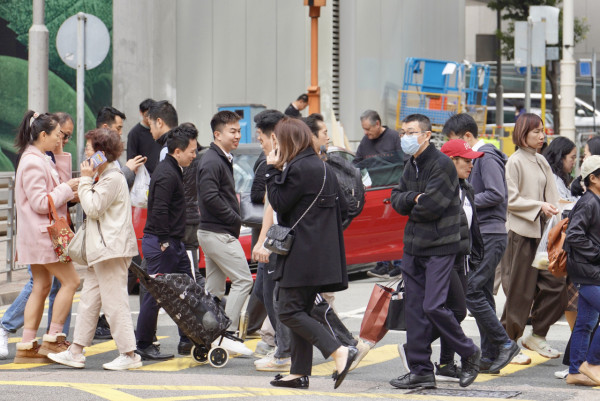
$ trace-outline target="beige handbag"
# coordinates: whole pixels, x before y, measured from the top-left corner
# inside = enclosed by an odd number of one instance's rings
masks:
[[[83,224],[77,231],[74,236],[71,240],[67,248],[67,254],[71,259],[74,262],[80,265],[87,266],[86,245],[86,220],[84,220]]]

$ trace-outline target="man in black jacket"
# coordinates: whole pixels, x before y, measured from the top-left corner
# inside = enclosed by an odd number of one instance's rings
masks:
[[[412,156],[406,165],[398,186],[392,190],[392,205],[397,212],[408,217],[404,235],[404,254],[402,268],[406,294],[406,319],[411,322],[407,330],[407,346],[399,346],[400,352],[404,352],[411,372],[390,382],[395,387],[406,389],[422,387],[431,388],[436,386],[431,359],[431,345],[434,325],[443,339],[461,356],[462,366],[459,382],[462,387],[470,385],[477,377],[481,352],[471,339],[467,338],[451,311],[445,307],[450,284],[450,277],[460,240],[460,205],[458,175],[453,162],[430,143],[431,133],[431,122],[425,115],[414,114],[405,118],[402,125],[401,144],[403,152]]]
[[[233,175],[233,156],[230,152],[237,148],[241,137],[240,116],[230,111],[221,111],[214,115],[211,122],[214,140],[201,160],[197,181],[200,216],[200,227],[198,231],[198,240],[205,255],[206,265],[206,289],[213,295],[219,298],[224,296],[227,276],[231,281],[231,287],[225,310],[226,314],[232,321],[231,327],[236,328],[239,323],[241,310],[252,287],[252,278],[242,246],[238,238],[240,233],[241,223],[239,202],[235,190],[235,183]],[[253,351],[238,342],[225,338],[220,345],[232,352],[251,356]]]
[[[197,143],[196,136],[189,132],[178,127],[168,132],[168,154],[155,170],[150,184],[149,193],[147,219],[142,242],[142,250],[147,263],[147,270],[150,275],[160,273],[184,273],[191,276],[190,263],[182,240],[184,235],[186,218],[185,213],[186,208],[182,172],[182,167],[189,166],[196,156]],[[136,332],[137,344],[136,352],[144,359],[159,360],[172,358],[173,354],[161,354],[159,350],[152,342],[156,331],[159,306],[150,294],[146,292],[140,306]],[[179,348],[186,345],[190,342],[180,330],[180,339]]]
[[[139,110],[141,118],[141,121],[130,130],[127,136],[127,158],[131,159],[139,155],[147,158],[145,166],[149,174],[152,174],[158,163],[158,158],[150,158],[152,155],[157,153],[160,149],[160,145],[157,144],[151,133],[148,117],[148,111],[155,101],[149,98],[142,101],[139,105]]]

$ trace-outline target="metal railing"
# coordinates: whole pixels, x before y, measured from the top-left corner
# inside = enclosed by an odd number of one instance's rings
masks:
[[[15,266],[15,250],[16,214],[14,192],[16,182],[12,172],[11,175],[0,175],[0,243],[5,243],[6,247],[6,256],[4,270],[0,270],[0,273],[5,273],[7,282],[12,281],[12,272],[20,268],[24,268],[26,266],[20,267]],[[2,226],[4,221],[5,227]]]

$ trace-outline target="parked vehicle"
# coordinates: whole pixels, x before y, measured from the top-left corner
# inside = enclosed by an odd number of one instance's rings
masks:
[[[407,217],[399,215],[391,206],[391,190],[398,182],[403,170],[403,160],[392,161],[378,157],[371,157],[367,163],[363,162],[361,170],[363,181],[367,183],[364,208],[360,214],[354,218],[350,225],[344,232],[347,264],[349,273],[355,273],[370,270],[376,261],[401,259],[403,254],[403,235]],[[256,144],[241,144],[234,154],[234,176],[237,193],[249,191],[254,177],[253,168],[255,162],[261,152],[260,146]],[[141,255],[141,240],[146,219],[146,209],[133,208],[133,219],[139,250]],[[252,272],[256,273],[256,264],[250,260],[251,252],[251,229],[242,226],[240,241],[247,257]],[[328,153],[337,155],[350,161],[354,160],[354,153],[342,148],[330,147]],[[205,266],[204,257],[200,251],[199,266],[202,270]]]
[[[594,110],[592,106],[575,96],[575,128],[588,128],[593,126],[594,116]],[[503,96],[504,107],[514,110],[517,105],[524,105],[525,95],[522,91],[518,93],[504,93]],[[534,109],[541,110],[541,93],[532,93],[530,97],[532,110]],[[490,92],[488,95],[488,106],[496,106],[496,93]],[[552,108],[552,94],[546,94],[546,106],[547,114]],[[595,112],[596,126],[600,125],[600,111],[596,110]],[[491,123],[495,122],[488,119],[487,122]]]
[[[505,106],[503,111],[504,117],[504,128],[506,133],[509,134],[514,129],[516,116],[515,113],[515,108],[510,106]],[[486,129],[486,135],[494,135],[496,127],[496,106],[487,106]],[[554,120],[552,114],[546,109],[544,129],[547,135],[554,135]],[[532,107],[530,112],[541,116],[541,109]]]

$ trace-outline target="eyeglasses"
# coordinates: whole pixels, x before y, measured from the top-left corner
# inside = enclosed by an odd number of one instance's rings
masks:
[[[64,140],[70,140],[72,136],[72,134],[68,134],[64,132],[61,129],[60,132],[62,135]]]
[[[400,129],[399,134],[400,137],[409,136],[417,135],[429,132],[430,131],[425,131],[411,132],[407,132],[403,130],[401,130]]]

